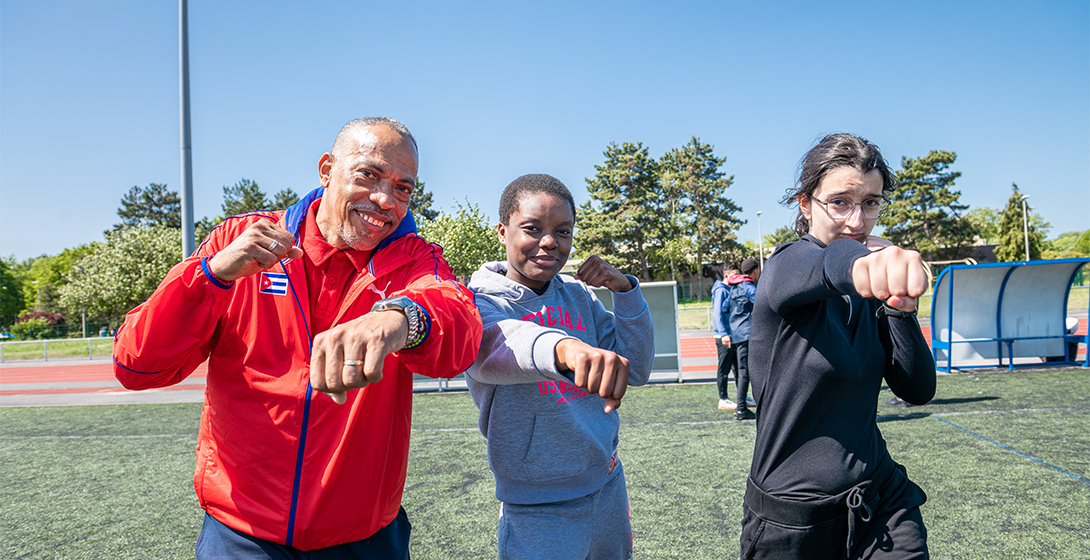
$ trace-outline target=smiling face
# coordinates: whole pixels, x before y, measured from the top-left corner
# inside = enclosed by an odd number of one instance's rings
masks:
[[[412,142],[388,126],[377,124],[343,132],[347,137],[339,140],[333,153],[326,153],[319,160],[320,185],[326,189],[316,215],[316,221],[324,239],[338,249],[372,250],[396,229],[408,211],[409,200],[415,186],[418,162],[416,150]]]
[[[552,194],[537,192],[528,192],[520,196],[518,207],[510,214],[507,225],[502,223],[498,225],[499,240],[506,248],[508,269],[505,277],[534,289],[540,289],[557,274],[566,262],[571,250],[574,225],[574,216],[569,202]]]
[[[860,207],[854,207],[851,215],[843,219],[833,219],[824,205],[814,200],[815,198],[827,203],[837,200],[854,204],[858,204],[870,200],[881,200],[883,183],[882,175],[877,171],[871,171],[865,175],[853,167],[839,167],[827,173],[821,180],[818,187],[810,196],[800,201],[800,209],[804,217],[810,222],[809,233],[826,245],[840,238],[851,238],[865,244],[877,220],[865,218]]]

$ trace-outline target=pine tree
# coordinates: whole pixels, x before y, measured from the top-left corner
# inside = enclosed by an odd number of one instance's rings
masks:
[[[181,229],[181,201],[179,193],[168,189],[165,184],[150,183],[145,189],[134,185],[121,200],[121,205],[117,211],[118,216],[122,219],[121,223],[113,225],[114,231],[137,226],[149,226]]]
[[[714,156],[712,145],[703,143],[696,136],[690,142],[665,154],[659,161],[660,180],[663,196],[663,209],[670,218],[660,228],[663,232],[669,260],[672,273],[677,280],[674,263],[679,256],[686,259],[686,268],[700,272],[705,261],[725,262],[738,248],[735,231],[746,222],[736,216],[742,209],[725,196],[725,192],[733,183],[733,176],[727,178],[720,169],[727,159]],[[698,286],[698,292],[702,292],[702,286]]]
[[[625,143],[619,146],[612,142],[604,152],[605,163],[595,166],[597,172],[594,178],[585,180],[591,200],[581,206],[577,221],[578,232],[576,239],[582,254],[597,254],[621,270],[647,281],[651,279],[651,255],[662,249],[658,229],[661,219],[658,206],[660,202],[657,163],[641,143]]]
[[[999,229],[999,244],[994,251],[999,262],[1019,261],[1026,258],[1026,218],[1023,212],[1022,196],[1016,184],[1012,182],[1012,194],[1001,214]],[[1028,217],[1029,260],[1040,260],[1044,235],[1042,230],[1048,228],[1048,223],[1035,223],[1034,215]],[[1027,206],[1025,212],[1029,211]]]
[[[295,204],[300,200],[300,196],[291,189],[287,188],[280,191],[275,194],[272,202],[269,207],[270,210],[284,210]]]
[[[245,177],[232,186],[223,186],[223,201],[221,206],[223,214],[220,221],[226,218],[251,212],[270,210],[270,205],[268,199],[257,183]]]
[[[895,190],[890,196],[890,207],[877,223],[886,227],[883,235],[896,245],[914,248],[928,258],[953,258],[965,248],[971,245],[976,232],[971,221],[961,215],[969,206],[958,203],[960,192],[952,188],[961,172],[947,172],[948,167],[956,160],[956,153],[945,151],[931,151],[927,156],[918,159],[902,157],[902,169],[895,174]]]
[[[433,208],[433,193],[426,190],[424,181],[418,181],[410,199],[409,210],[415,218],[424,218],[428,220],[434,220],[439,217],[439,212]]]

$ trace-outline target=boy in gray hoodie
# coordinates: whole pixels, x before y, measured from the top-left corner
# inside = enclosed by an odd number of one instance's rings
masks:
[[[653,323],[636,278],[622,274],[597,256],[588,257],[573,278],[557,275],[570,254],[576,209],[571,194],[562,183],[549,175],[525,175],[512,182],[501,197],[499,236],[507,251],[507,262],[487,262],[472,277],[469,287],[475,293],[484,326],[481,350],[474,365],[466,372],[469,389],[480,412],[479,428],[487,440],[489,464],[496,478],[496,496],[501,502],[498,539],[499,559],[631,559],[632,550],[627,493],[617,451],[619,419],[616,409],[627,387],[646,384],[654,358]],[[614,312],[607,311],[586,284],[613,290]]]

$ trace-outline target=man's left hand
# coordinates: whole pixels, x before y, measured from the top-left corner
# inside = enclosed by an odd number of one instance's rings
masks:
[[[627,277],[597,255],[591,255],[579,268],[574,275],[576,279],[594,287],[605,287],[614,292],[626,292],[631,290],[635,287]]]
[[[408,332],[408,320],[403,312],[393,311],[368,312],[361,317],[318,334],[313,341],[310,375],[310,382],[313,389],[327,393],[338,405],[347,401],[345,391],[381,381],[383,374],[382,370],[385,357],[402,349],[406,344]]]

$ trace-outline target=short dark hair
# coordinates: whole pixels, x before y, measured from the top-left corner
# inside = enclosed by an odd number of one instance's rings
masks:
[[[759,263],[756,259],[752,258],[745,258],[741,263],[739,268],[742,274],[749,275],[760,267]]]
[[[736,265],[732,264],[726,264],[723,269],[723,276],[726,277],[732,274],[738,274],[740,271]]]
[[[361,117],[353,120],[345,124],[339,132],[330,152],[336,156],[338,149],[344,149],[348,138],[347,133],[365,127],[379,125],[385,126],[395,131],[404,139],[408,139],[412,144],[416,152],[419,153],[418,147],[414,137],[405,125],[399,121],[395,119],[384,117]]]
[[[554,177],[546,174],[527,174],[517,178],[506,187],[501,197],[499,209],[499,220],[505,226],[509,224],[510,215],[520,209],[519,202],[524,195],[536,193],[546,193],[557,197],[565,201],[571,206],[573,221],[576,215],[576,207],[571,193],[563,183]]]
[[[834,170],[844,167],[856,169],[864,175],[872,171],[879,171],[883,182],[882,193],[892,192],[895,186],[893,176],[878,147],[864,138],[852,134],[838,133],[825,136],[813,147],[809,150],[800,163],[795,186],[788,189],[780,204],[787,206],[797,204],[802,197],[810,198],[824,177]],[[794,230],[800,237],[809,232],[809,223],[803,215],[800,209],[796,217]]]

